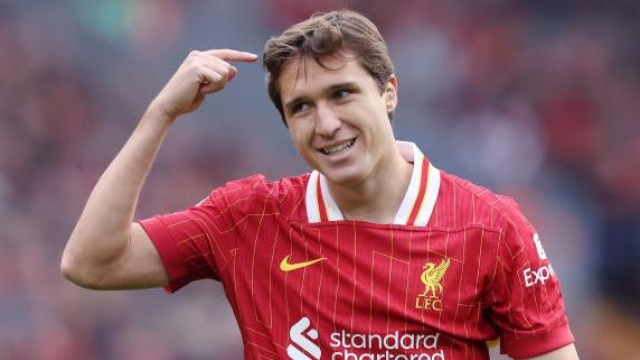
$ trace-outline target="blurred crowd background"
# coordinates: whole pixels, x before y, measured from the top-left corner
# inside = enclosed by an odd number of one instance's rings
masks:
[[[200,281],[169,297],[160,289],[129,292],[95,292],[76,287],[62,278],[58,269],[61,252],[94,183],[131,132],[150,101],[190,50],[227,47],[261,53],[265,40],[320,9],[349,8],[360,10],[377,23],[389,43],[400,84],[400,101],[394,123],[398,138],[417,142],[438,167],[515,198],[538,229],[552,264],[562,281],[568,311],[582,360],[640,360],[640,39],[640,2],[629,0],[444,1],[424,0],[369,1],[227,0],[59,0],[0,0],[0,360],[183,360],[242,359],[238,330],[219,283]],[[272,179],[305,171],[267,94],[260,64],[239,64],[239,76],[221,93],[209,99],[200,111],[180,119],[172,129],[142,195],[138,218],[181,209],[199,201],[213,188],[229,180],[260,172]]]

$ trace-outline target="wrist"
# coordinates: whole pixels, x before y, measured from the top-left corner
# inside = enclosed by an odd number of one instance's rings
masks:
[[[146,111],[143,118],[145,118],[151,121],[163,123],[167,125],[171,125],[177,118],[178,116],[171,113],[166,110],[166,109],[155,102],[151,102]]]

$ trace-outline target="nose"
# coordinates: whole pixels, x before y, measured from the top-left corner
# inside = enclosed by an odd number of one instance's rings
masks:
[[[330,106],[323,104],[318,104],[316,112],[316,127],[315,129],[316,133],[325,137],[332,137],[335,133],[341,126],[342,122],[340,118]]]

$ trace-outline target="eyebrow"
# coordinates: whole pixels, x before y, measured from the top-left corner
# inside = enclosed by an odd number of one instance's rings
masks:
[[[351,89],[357,87],[357,82],[349,81],[334,84],[321,91],[324,93],[332,93],[337,90],[348,88]],[[309,98],[304,96],[300,96],[284,103],[284,108],[289,109],[299,103],[305,101]]]

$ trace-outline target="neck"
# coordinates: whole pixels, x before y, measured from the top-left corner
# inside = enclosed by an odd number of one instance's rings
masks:
[[[384,171],[380,171],[372,174],[362,183],[347,185],[328,183],[330,191],[345,219],[387,224],[392,223],[405,195],[412,177],[413,166],[402,158],[398,152],[392,159],[390,166],[384,167]]]

